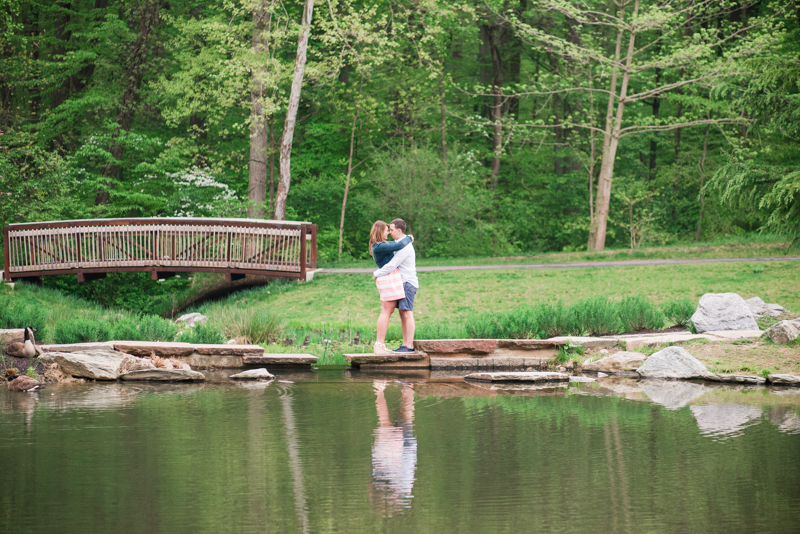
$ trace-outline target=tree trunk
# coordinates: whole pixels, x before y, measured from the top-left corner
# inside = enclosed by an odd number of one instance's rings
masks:
[[[274,212],[275,178],[275,149],[274,126],[274,115],[270,115],[268,120],[269,128],[269,196],[268,213],[273,214]]]
[[[500,155],[502,148],[502,92],[503,76],[498,39],[496,35],[492,35],[491,42],[491,52],[493,76],[493,97],[492,116],[493,126],[491,172],[491,185],[492,189],[496,189],[499,181],[500,161]]]
[[[441,140],[442,160],[445,165],[447,162],[446,127],[446,109],[443,83],[444,73],[442,73],[439,78],[439,95],[440,99],[441,121]]]
[[[302,18],[301,31],[298,43],[295,67],[280,150],[280,173],[275,204],[275,219],[284,220],[286,216],[287,199],[291,182],[291,170],[290,161],[293,138],[306,61],[307,48],[311,25],[314,5],[314,0],[306,0]]]
[[[598,182],[597,200],[595,221],[597,228],[596,237],[594,243],[594,249],[600,251],[604,249],[607,229],[607,220],[609,211],[611,188],[616,153],[618,145],[631,69],[636,33],[630,32],[628,48],[623,76],[616,113],[608,144],[608,148],[604,150]],[[639,0],[635,0],[634,5],[633,20],[638,14]]]
[[[251,74],[252,78],[251,95],[250,150],[248,194],[248,202],[247,214],[249,218],[263,218],[265,214],[264,205],[266,198],[267,164],[267,156],[269,149],[269,137],[267,121],[263,107],[266,91],[264,80],[266,73],[266,62],[256,60],[257,66]],[[269,34],[267,30],[271,19],[271,11],[267,9],[264,1],[258,3],[253,12],[254,27],[252,37],[252,48],[254,53],[261,55],[269,50]]]
[[[603,145],[603,162],[605,162],[605,156],[610,147],[614,113],[614,104],[617,88],[617,83],[618,73],[616,67],[612,71],[609,96],[605,122]],[[590,222],[590,228],[588,242],[588,250],[595,250],[598,234],[598,212],[594,213]],[[619,62],[621,51],[621,45],[623,33],[622,29],[618,29],[615,48],[615,64]],[[598,179],[597,201],[599,209],[600,197],[600,190],[602,182]],[[624,19],[624,8],[619,14],[620,19]],[[603,163],[601,161],[601,176]]]
[[[703,150],[700,162],[700,191],[699,195],[700,199],[700,211],[696,233],[695,242],[700,240],[702,224],[704,213],[704,193],[703,189],[704,185],[704,166],[706,158],[709,137],[710,125],[708,125],[705,134]]]
[[[359,109],[356,106],[351,131],[351,135],[349,155],[345,189],[344,192],[343,200],[340,223],[338,255],[339,260],[341,261],[343,237],[343,230],[345,218],[346,207],[349,189],[350,180],[352,172],[353,164],[354,140]]]
[[[133,47],[128,53],[129,60],[125,75],[125,88],[122,96],[117,119],[117,131],[112,135],[115,139],[122,131],[129,132],[135,115],[135,102],[137,94],[145,69],[150,40],[159,21],[160,0],[151,0],[142,4],[139,23],[139,33]],[[123,151],[122,145],[113,140],[110,151],[114,161],[106,165],[104,175],[109,178],[116,178],[119,173],[119,166],[116,162],[121,158]],[[96,194],[95,205],[101,205],[110,203],[110,194],[107,189],[102,189]]]

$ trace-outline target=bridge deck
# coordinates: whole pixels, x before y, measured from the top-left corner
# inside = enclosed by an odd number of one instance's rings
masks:
[[[316,268],[317,258],[316,235],[318,226],[308,222],[199,218],[126,218],[122,219],[99,219],[12,224],[3,228],[4,250],[4,271],[6,279],[76,273],[80,281],[110,272],[151,271],[154,279],[173,272],[220,272],[230,279],[250,274],[305,279],[307,270]]]

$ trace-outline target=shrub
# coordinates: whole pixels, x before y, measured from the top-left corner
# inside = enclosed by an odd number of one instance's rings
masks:
[[[669,302],[662,304],[661,308],[664,314],[671,324],[678,326],[690,326],[690,319],[696,308],[695,304],[689,299],[685,297],[677,298]]]
[[[537,320],[538,335],[533,337],[538,337],[547,338],[561,336],[570,333],[573,328],[572,310],[568,308],[559,300],[558,301],[544,302],[538,303],[535,307],[535,313]]]
[[[505,339],[509,337],[505,327],[501,323],[502,315],[494,313],[488,312],[477,315],[470,315],[465,318],[464,323],[464,328],[468,338],[477,339]]]
[[[622,324],[618,312],[618,307],[616,303],[610,301],[607,297],[602,296],[598,296],[576,302],[573,306],[573,321],[571,331],[572,335],[579,335],[586,333],[591,335],[598,336],[621,333],[622,329]]]
[[[634,332],[647,329],[662,329],[664,322],[664,315],[658,307],[654,305],[645,297],[641,295],[630,295],[623,298],[618,307],[618,311],[622,326],[623,332]]]
[[[251,343],[262,344],[276,342],[282,338],[284,328],[279,319],[266,308],[234,309],[222,319],[225,334],[230,338],[246,337]]]
[[[179,341],[197,344],[221,344],[225,343],[225,338],[221,329],[218,325],[211,323],[199,323],[194,327],[181,333]]]
[[[418,323],[416,328],[415,335],[415,339],[462,339],[468,337],[464,327],[463,323],[444,322],[432,323]]]
[[[145,341],[173,341],[179,329],[178,326],[163,318],[152,315],[146,315],[138,317],[123,317],[116,321],[112,329],[111,336],[116,340]]]
[[[59,322],[55,328],[55,332],[54,339],[56,344],[66,344],[105,341],[111,339],[111,332],[108,326],[104,322],[83,318]]]

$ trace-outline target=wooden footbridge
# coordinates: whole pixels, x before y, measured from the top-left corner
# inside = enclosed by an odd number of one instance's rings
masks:
[[[177,272],[209,272],[224,273],[226,280],[231,281],[254,275],[306,280],[308,271],[317,268],[317,225],[305,222],[210,218],[125,218],[61,221],[13,224],[3,227],[4,259],[4,276],[6,280],[54,275],[75,274],[80,282],[100,278],[111,272],[151,272],[154,280],[172,276]]]

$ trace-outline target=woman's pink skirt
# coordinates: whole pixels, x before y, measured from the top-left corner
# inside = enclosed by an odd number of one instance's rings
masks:
[[[403,286],[403,284],[399,270],[396,269],[388,274],[377,278],[376,282],[380,295],[380,301],[390,301],[399,300],[405,298],[405,292]]]

